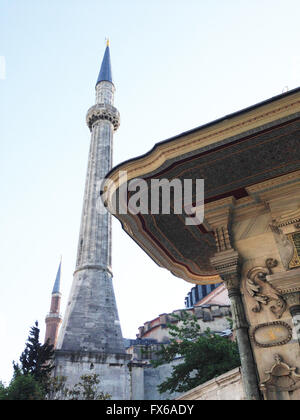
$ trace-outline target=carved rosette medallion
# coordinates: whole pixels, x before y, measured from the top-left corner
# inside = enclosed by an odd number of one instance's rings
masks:
[[[268,306],[270,311],[274,314],[277,319],[280,319],[287,307],[286,303],[281,294],[278,290],[267,281],[266,276],[272,274],[273,274],[272,268],[276,267],[278,264],[277,260],[270,258],[266,260],[266,267],[253,267],[247,274],[246,285],[246,289],[248,293],[255,301],[255,305],[252,309],[252,311],[257,313],[261,311],[263,306]]]

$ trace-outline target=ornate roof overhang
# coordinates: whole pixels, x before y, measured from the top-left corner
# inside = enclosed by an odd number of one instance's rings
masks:
[[[288,174],[295,174],[300,168],[300,87],[293,90],[243,110],[156,144],[153,149],[144,155],[125,162],[112,169],[107,176],[107,180],[103,190],[105,194],[105,204],[121,223],[123,228],[144,250],[157,264],[171,271],[174,275],[193,283],[204,284],[220,282],[220,278],[210,263],[210,259],[217,251],[212,226],[210,222],[210,214],[217,215],[219,209],[226,207],[230,213],[237,203],[245,203],[250,201],[259,205],[254,186],[275,178],[285,180]],[[124,214],[112,204],[121,200],[121,187],[136,178],[141,178],[149,184],[152,179],[204,179],[205,191],[204,222],[199,225],[186,225],[184,216],[180,214],[142,214]],[[130,192],[124,200],[130,199]]]

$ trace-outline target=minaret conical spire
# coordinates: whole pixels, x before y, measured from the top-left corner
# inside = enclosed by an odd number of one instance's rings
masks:
[[[105,51],[100,70],[96,84],[96,85],[102,81],[107,81],[112,83],[112,77],[111,62],[110,55],[109,40],[107,40],[106,48]]]
[[[60,293],[60,288],[61,272],[61,268],[62,260],[61,258],[57,273],[54,285],[52,292],[53,293],[51,294]]]

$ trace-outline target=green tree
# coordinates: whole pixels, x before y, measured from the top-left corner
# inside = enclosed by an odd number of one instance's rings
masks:
[[[172,375],[158,386],[159,393],[170,392],[185,392],[240,365],[240,360],[237,343],[213,333],[208,328],[203,334],[195,316],[190,316],[187,312],[183,312],[180,316],[173,316],[177,320],[177,324],[168,324],[169,330],[171,337],[170,344],[162,346],[161,350],[156,353],[158,359],[152,361],[153,366],[157,367],[163,364],[172,362],[175,358],[182,357],[182,361],[172,367]]]
[[[5,400],[7,399],[8,391],[4,384],[0,381],[0,400]]]
[[[20,357],[20,364],[13,362],[14,372],[14,376],[17,377],[21,375],[31,375],[46,391],[51,371],[54,367],[51,362],[52,362],[54,355],[54,347],[47,342],[42,345],[39,341],[39,337],[40,331],[38,327],[38,322],[36,321],[34,326],[31,329],[26,344],[25,348]]]
[[[80,382],[76,384],[70,389],[66,387],[66,377],[52,377],[51,374],[53,367],[52,361],[54,356],[54,347],[47,342],[42,345],[39,341],[39,333],[38,322],[35,322],[35,326],[31,328],[24,350],[21,355],[18,363],[13,362],[14,374],[8,388],[0,380],[0,400],[67,400],[106,400],[112,397],[108,394],[98,390],[98,385],[100,382],[99,375],[95,374],[90,375],[86,374],[80,377]]]
[[[35,322],[35,324],[31,329],[24,350],[21,355],[18,364],[13,361],[14,375],[8,387],[5,387],[2,383],[0,386],[0,399],[19,400],[37,400],[44,399],[48,389],[50,379],[50,375],[53,368],[52,361],[54,354],[54,348],[48,341],[44,344],[39,343],[39,335],[40,331],[38,327],[38,322]]]
[[[29,374],[22,374],[14,377],[10,384],[6,389],[5,395],[4,393],[2,399],[0,395],[0,399],[7,400],[43,400],[45,394],[43,389],[39,382],[35,380],[33,376]]]

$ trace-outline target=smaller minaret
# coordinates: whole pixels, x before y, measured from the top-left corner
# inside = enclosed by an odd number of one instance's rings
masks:
[[[61,260],[59,266],[57,273],[52,293],[50,311],[45,318],[46,328],[45,339],[45,343],[49,338],[49,344],[52,344],[55,349],[57,340],[59,328],[62,321],[62,318],[60,314],[60,309],[61,297],[60,288],[61,266]]]

